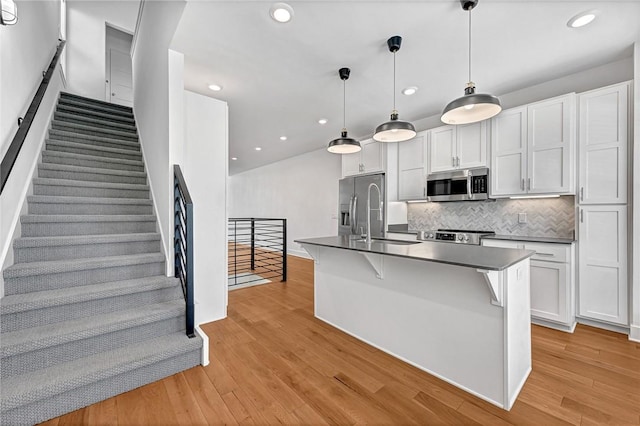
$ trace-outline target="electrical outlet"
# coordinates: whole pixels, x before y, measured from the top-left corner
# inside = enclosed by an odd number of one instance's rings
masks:
[[[524,213],[518,213],[518,223],[523,224],[527,223],[527,214],[523,212]]]

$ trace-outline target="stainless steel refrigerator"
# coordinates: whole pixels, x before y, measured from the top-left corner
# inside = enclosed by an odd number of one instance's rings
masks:
[[[370,216],[371,224],[371,236],[374,238],[384,238],[386,216],[385,189],[385,173],[365,175],[344,178],[339,181],[339,210],[338,214],[339,224],[338,231],[339,235],[354,235],[359,236],[367,232],[367,192],[370,184],[374,183],[380,188],[380,199],[376,190],[372,187],[370,193],[370,200],[371,212]],[[382,206],[381,214],[377,212],[378,206]]]

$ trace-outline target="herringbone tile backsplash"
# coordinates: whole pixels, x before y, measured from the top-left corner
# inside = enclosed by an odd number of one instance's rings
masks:
[[[452,229],[485,230],[493,231],[497,234],[521,236],[533,236],[563,238],[574,238],[575,217],[574,196],[564,196],[557,198],[535,199],[505,199],[481,201],[413,203],[408,205],[408,220],[409,230],[415,231],[422,230],[432,230],[441,228]],[[527,213],[527,223],[518,223],[518,213]]]

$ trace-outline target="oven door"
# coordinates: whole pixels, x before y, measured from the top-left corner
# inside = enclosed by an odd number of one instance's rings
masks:
[[[455,201],[478,200],[487,199],[488,179],[488,168],[480,168],[436,173],[428,175],[427,180],[427,201]]]

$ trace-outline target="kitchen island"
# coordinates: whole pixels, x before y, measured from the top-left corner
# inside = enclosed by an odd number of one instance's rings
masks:
[[[315,260],[315,316],[355,337],[506,410],[511,408],[531,369],[529,277],[529,257],[535,252],[433,242],[374,240],[370,243],[344,236],[296,240]]]

